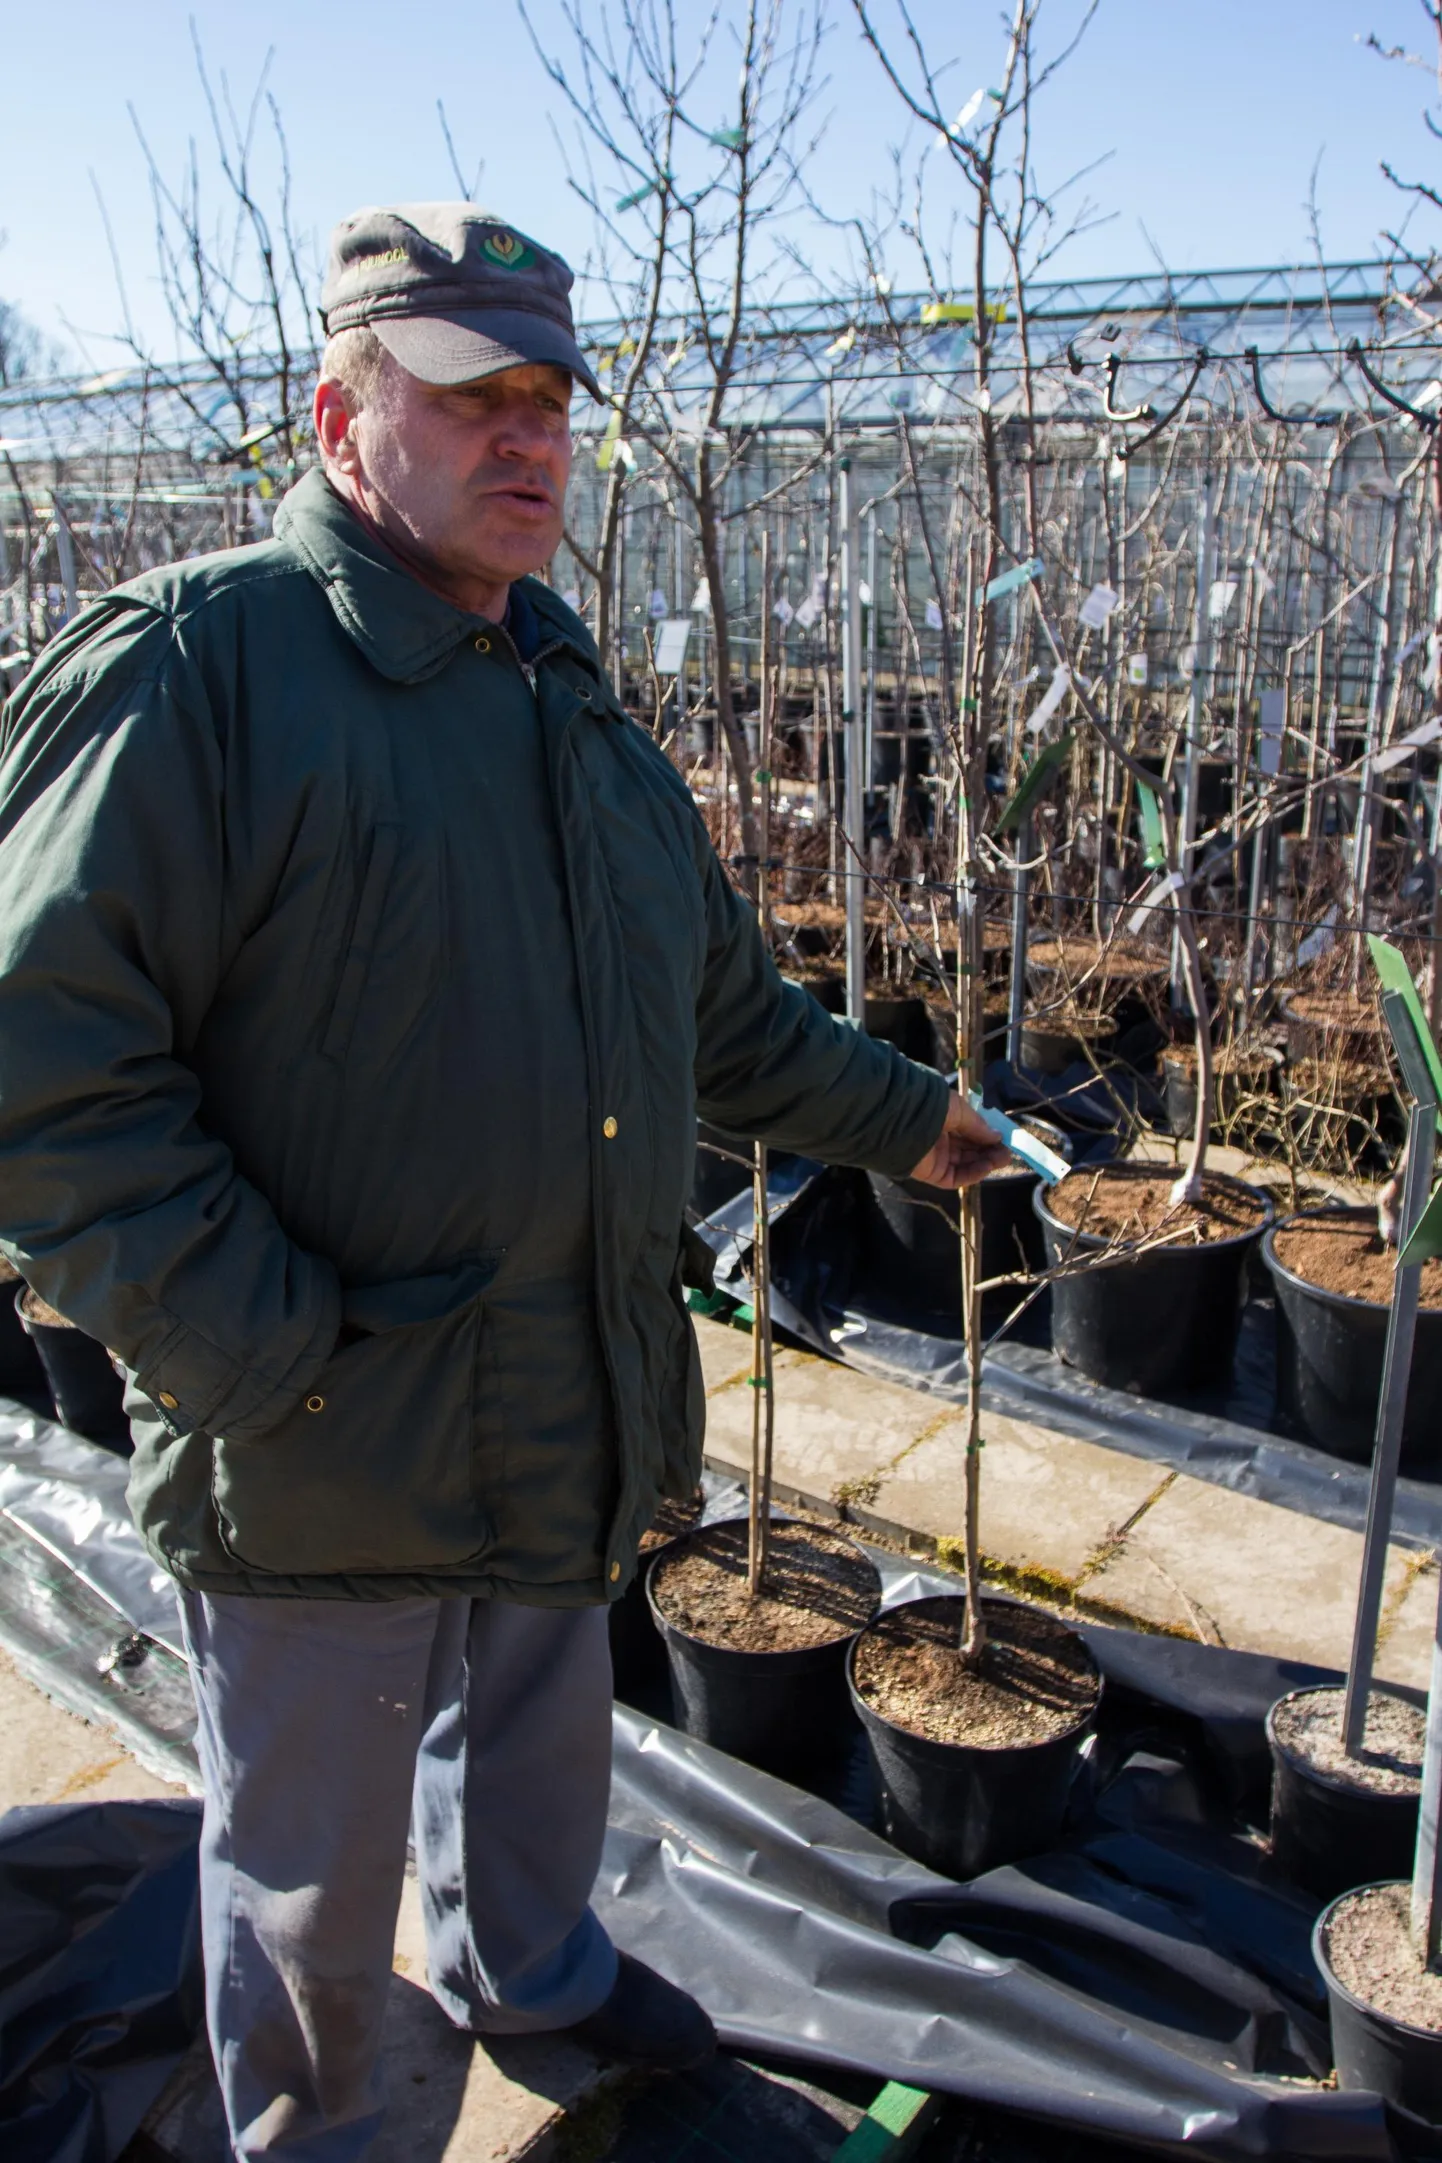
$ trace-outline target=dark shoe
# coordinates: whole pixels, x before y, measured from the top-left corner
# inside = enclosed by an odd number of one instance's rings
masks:
[[[562,2032],[606,2058],[667,2071],[684,2072],[700,2066],[714,2055],[718,2041],[710,2017],[694,1999],[635,1958],[620,1953],[617,1979],[609,1996],[595,2012]]]

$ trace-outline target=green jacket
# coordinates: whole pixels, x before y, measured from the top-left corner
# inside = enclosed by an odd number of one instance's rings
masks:
[[[8,706],[0,734],[0,1245],[48,1301],[125,1360],[135,1445],[130,1501],[152,1553],[185,1584],[204,1590],[370,1597],[459,1592],[577,1605],[619,1594],[660,1494],[689,1492],[699,1475],[704,1401],[679,1264],[698,1116],[828,1160],[905,1173],[941,1131],[944,1082],[842,1024],[778,976],[676,770],[618,704],[583,626],[547,587],[524,580],[512,607],[537,649],[525,665],[508,630],[456,610],[409,577],[314,473],[285,500],[272,541],[145,575],[86,610],[51,647]]]

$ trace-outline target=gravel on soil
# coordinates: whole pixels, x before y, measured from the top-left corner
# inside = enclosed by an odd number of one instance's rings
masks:
[[[1282,1702],[1273,1716],[1273,1729],[1280,1745],[1315,1770],[1358,1791],[1381,1794],[1419,1795],[1425,1732],[1425,1712],[1403,1699],[1376,1689],[1369,1694],[1361,1753],[1355,1760],[1344,1749],[1341,1732],[1344,1691],[1327,1686]]]
[[[875,1613],[881,1592],[879,1572],[853,1542],[825,1527],[799,1522],[772,1523],[764,1588],[753,1600],[748,1588],[747,1523],[731,1520],[708,1527],[661,1560],[652,1581],[653,1598],[665,1619],[684,1632],[709,1644],[747,1651],[786,1651],[835,1643],[856,1634]]]
[[[965,1666],[959,1645],[965,1604],[954,1595],[906,1603],[883,1614],[859,1640],[853,1664],[857,1690],[866,1703],[893,1725],[932,1741],[979,1748],[1002,1748],[1040,1743],[1062,1735],[1082,1722],[1098,1704],[1101,1681],[1083,1640],[1042,1610],[1005,1602],[985,1603],[988,1636],[977,1671]]]
[[[1339,1982],[1357,1998],[1382,2013],[1414,2027],[1442,2032],[1442,1976],[1426,1970],[1410,1937],[1410,1886],[1404,1883],[1365,1887],[1346,1896],[1333,1913],[1325,1934],[1326,1956]]]
[[[638,1544],[638,1554],[648,1555],[671,1540],[692,1529],[698,1521],[704,1508],[704,1495],[700,1490],[686,1502],[668,1499],[662,1501],[651,1524],[643,1533]]]

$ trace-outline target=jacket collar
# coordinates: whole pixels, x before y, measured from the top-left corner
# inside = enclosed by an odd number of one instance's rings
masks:
[[[485,619],[455,607],[415,579],[391,552],[363,526],[317,468],[303,476],[284,498],[276,517],[274,532],[324,590],[338,622],[369,662],[383,676],[394,682],[416,683],[436,674]],[[537,632],[532,650],[560,641],[593,675],[600,676],[597,650],[577,617],[540,581],[528,578],[512,586],[513,603],[533,619]]]

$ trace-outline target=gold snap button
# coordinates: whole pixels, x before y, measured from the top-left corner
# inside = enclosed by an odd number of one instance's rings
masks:
[[[609,1140],[616,1138],[618,1131],[618,1123],[615,1117],[608,1115],[604,1120],[602,1129],[604,1137]]]
[[[613,1583],[619,1580],[621,1573],[621,1566],[619,1561],[615,1561],[611,1564],[610,1571],[610,1579]]]
[[[305,1409],[311,1413],[319,1413],[324,1409],[325,1401],[323,1396],[316,1394],[308,1397],[305,1401]]]
[[[476,637],[474,643],[476,651],[483,654],[489,653],[491,648],[489,639],[484,634]]]
[[[172,1394],[166,1391],[161,1391],[158,1395],[158,1403],[166,1409],[173,1410],[178,1408],[178,1399]]]

